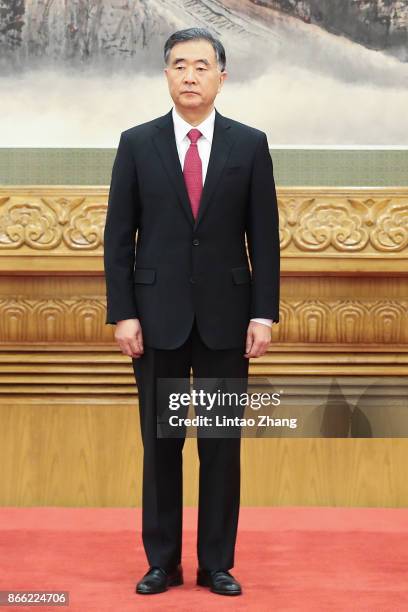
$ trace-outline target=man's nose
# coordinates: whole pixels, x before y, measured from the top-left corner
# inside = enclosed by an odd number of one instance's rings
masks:
[[[184,81],[189,83],[194,82],[195,82],[195,78],[194,69],[192,68],[188,68],[185,73],[184,77]]]

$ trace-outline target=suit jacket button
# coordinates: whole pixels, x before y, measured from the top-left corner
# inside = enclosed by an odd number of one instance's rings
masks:
[[[199,244],[199,239],[195,238],[192,243],[194,246],[198,246]]]

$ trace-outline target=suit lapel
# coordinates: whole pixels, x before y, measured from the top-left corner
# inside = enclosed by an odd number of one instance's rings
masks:
[[[159,155],[177,194],[183,209],[192,226],[194,223],[194,217],[192,213],[191,206],[187,190],[185,185],[184,178],[179,158],[175,139],[173,122],[172,117],[172,110],[169,113],[159,118],[155,124],[156,128],[153,140]]]
[[[216,110],[215,116],[214,131],[209,161],[198,213],[197,218],[195,222],[194,229],[196,229],[208,208],[212,195],[219,180],[223,169],[232,147],[232,140],[230,126],[230,122]]]
[[[163,164],[167,172],[189,222],[195,229],[201,221],[209,205],[211,198],[229,154],[232,146],[232,138],[230,132],[230,122],[216,110],[212,146],[197,219],[194,220],[179,158],[174,133],[171,109],[167,114],[159,118],[155,124],[156,132],[153,136],[153,141]]]

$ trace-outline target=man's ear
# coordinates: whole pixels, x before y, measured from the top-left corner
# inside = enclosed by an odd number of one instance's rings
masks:
[[[224,70],[221,74],[220,82],[218,88],[218,94],[221,91],[223,84],[228,75],[229,74],[225,71]]]

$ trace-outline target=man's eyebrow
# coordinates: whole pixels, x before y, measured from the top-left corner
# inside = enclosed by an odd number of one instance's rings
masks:
[[[203,58],[204,59],[199,59],[195,60],[195,63],[201,62],[209,66],[210,64],[210,63],[207,59]],[[173,62],[174,65],[180,62],[186,61],[185,58],[175,58],[175,60]]]

